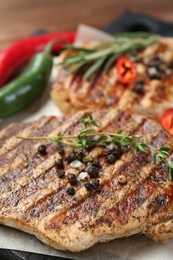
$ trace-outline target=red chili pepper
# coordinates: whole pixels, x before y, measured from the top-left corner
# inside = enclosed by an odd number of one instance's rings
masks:
[[[160,122],[163,127],[172,135],[173,135],[173,108],[168,108],[170,109],[165,110],[163,114],[160,119]]]
[[[131,61],[126,57],[123,56],[119,58],[116,63],[116,67],[117,71],[118,79],[121,83],[125,84],[129,84],[133,82],[136,79],[137,75],[137,71],[135,66],[132,61]]]
[[[75,40],[76,32],[57,32],[59,33],[54,33],[37,36],[32,37],[28,38],[25,39],[15,43],[8,47],[0,53],[0,86],[4,85],[6,82],[10,80],[13,75],[23,66],[26,64],[35,53],[43,50],[49,41],[51,41],[55,39],[58,39],[63,40],[56,43],[53,48],[53,52],[58,52],[60,48],[65,44],[63,43],[71,43]]]

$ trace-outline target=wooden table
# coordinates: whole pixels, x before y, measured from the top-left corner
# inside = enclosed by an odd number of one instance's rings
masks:
[[[117,17],[126,10],[130,10],[145,13],[164,20],[173,22],[173,0],[130,0],[132,1],[124,0],[55,0],[1,0],[0,5],[0,48],[2,48],[8,44],[16,40],[27,36],[39,28],[44,28],[50,31],[55,31],[74,30],[80,22],[85,23],[100,28],[106,25],[113,19]]]

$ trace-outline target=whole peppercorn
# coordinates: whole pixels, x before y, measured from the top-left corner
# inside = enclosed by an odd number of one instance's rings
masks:
[[[141,81],[136,82],[134,89],[133,87],[133,92],[137,93],[135,94],[143,95],[144,93],[144,86],[145,82],[143,80],[139,80]]]
[[[160,70],[159,72],[158,70],[155,66],[153,67],[149,67],[148,70],[148,75],[151,80],[160,80],[162,77]]]
[[[162,78],[161,74],[157,73],[158,74],[149,75],[149,78],[152,80],[161,80]]]
[[[118,182],[119,184],[123,184],[127,183],[127,179],[125,175],[122,175],[118,176]]]
[[[71,154],[67,156],[67,160],[69,164],[70,163],[75,160],[77,159],[77,154],[75,153],[71,153]]]
[[[67,178],[70,184],[73,185],[77,184],[77,178],[75,174],[71,173],[70,172],[67,176]]]
[[[46,146],[42,144],[42,146],[41,144],[38,148],[38,152],[42,155],[46,155],[46,153],[47,155]]]
[[[96,189],[100,186],[100,180],[97,179],[92,181],[92,184],[95,190]]]
[[[88,172],[89,176],[93,178],[97,178],[99,175],[99,171],[98,167],[94,166],[95,165],[90,165],[88,168]]]
[[[65,177],[65,172],[63,171],[59,171],[58,174],[57,174],[60,179]]]
[[[85,184],[85,188],[89,191],[93,190],[93,185],[89,182]]]
[[[65,151],[63,147],[61,146],[63,145],[59,145],[57,149],[59,154],[62,156],[66,155],[65,154]]]
[[[76,156],[78,160],[82,161],[84,156],[86,155],[86,150],[84,149],[79,149],[75,152],[76,154]]]
[[[121,154],[122,154],[121,149],[117,149],[119,150],[116,150],[106,156],[106,159],[109,164],[114,164],[119,158],[120,160]]]
[[[100,162],[101,161],[97,158],[95,158],[92,162],[93,165],[99,168],[101,167]]]
[[[155,200],[156,202],[159,206],[163,206],[166,202],[164,196],[163,195],[159,195],[158,198],[157,196]]]
[[[63,159],[59,159],[55,161],[55,164],[58,169],[63,169],[64,168],[64,164],[62,160]]]
[[[161,58],[157,55],[152,55],[154,56],[150,56],[152,57],[150,58],[148,66],[152,67],[153,66],[157,66],[161,64],[162,64],[162,62]]]
[[[67,189],[67,193],[70,195],[74,195],[75,193],[75,189],[72,187],[68,187]]]

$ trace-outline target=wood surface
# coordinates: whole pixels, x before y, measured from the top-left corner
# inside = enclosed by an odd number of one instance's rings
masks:
[[[100,28],[106,25],[113,19],[121,15],[124,11],[129,10],[151,15],[160,19],[173,22],[173,0],[134,0],[130,1],[126,0],[57,0],[0,0],[0,49],[14,41],[29,35],[39,28],[44,28],[50,31],[56,31],[75,30],[75,29],[79,23],[83,23]]]

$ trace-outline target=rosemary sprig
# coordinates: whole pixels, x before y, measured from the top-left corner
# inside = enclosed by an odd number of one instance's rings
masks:
[[[96,146],[100,145],[117,144],[121,146],[130,147],[130,146],[136,151],[145,153],[150,151],[152,155],[151,155],[153,163],[156,164],[160,161],[166,161],[168,165],[169,171],[170,180],[173,181],[173,160],[169,159],[170,153],[170,147],[163,147],[157,148],[147,143],[141,139],[141,135],[137,134],[133,135],[124,134],[122,130],[115,133],[113,132],[96,132],[95,129],[98,126],[96,122],[93,118],[91,114],[88,113],[81,121],[82,125],[82,129],[78,134],[74,135],[65,135],[60,132],[55,136],[27,137],[17,136],[21,139],[32,140],[46,140],[51,142],[55,142],[62,145],[68,145],[77,148],[87,148]]]
[[[137,33],[127,33],[117,34],[114,41],[110,42],[102,43],[96,45],[89,48],[78,47],[71,45],[66,45],[64,48],[67,54],[65,60],[60,63],[62,67],[70,69],[69,70],[68,74],[72,74],[76,72],[83,67],[86,67],[86,70],[83,76],[86,80],[95,72],[102,69],[103,73],[107,73],[107,72],[112,65],[119,56],[132,51],[141,49],[146,47],[157,42],[159,38],[157,35],[153,35],[149,33],[139,32]]]

